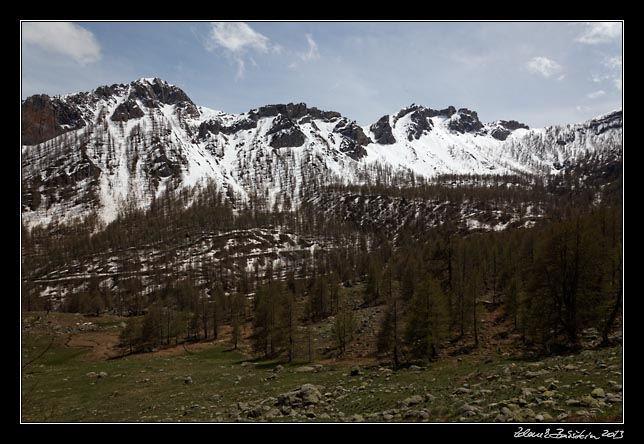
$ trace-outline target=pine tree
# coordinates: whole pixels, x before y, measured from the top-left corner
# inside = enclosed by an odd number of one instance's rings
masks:
[[[405,340],[413,356],[430,360],[437,356],[440,345],[446,337],[448,332],[447,305],[447,299],[437,282],[428,275],[421,282],[408,308],[407,321],[405,332]]]

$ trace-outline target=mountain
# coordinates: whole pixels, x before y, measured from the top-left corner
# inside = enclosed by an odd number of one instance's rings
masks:
[[[115,219],[119,211],[129,205],[146,206],[168,190],[180,190],[213,180],[234,204],[248,202],[268,208],[291,208],[310,192],[327,183],[364,184],[395,176],[412,180],[419,176],[430,178],[446,174],[531,174],[557,176],[584,161],[600,166],[622,160],[622,111],[616,111],[580,124],[533,129],[513,119],[482,123],[474,110],[453,107],[437,110],[414,104],[364,127],[334,111],[325,111],[299,103],[268,105],[240,114],[229,114],[196,105],[181,89],[158,78],[143,78],[130,83],[99,87],[90,92],[53,97],[42,95],[31,96],[22,102],[22,191],[23,223],[31,225],[71,219],[96,212],[105,223]]]

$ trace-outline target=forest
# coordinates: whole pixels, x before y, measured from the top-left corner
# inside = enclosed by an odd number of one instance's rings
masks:
[[[522,348],[542,355],[578,350],[582,331],[595,328],[603,345],[610,345],[610,333],[620,325],[623,293],[623,221],[621,164],[600,171],[589,161],[585,167],[547,180],[516,176],[445,176],[429,181],[406,177],[391,177],[358,186],[330,184],[310,188],[298,205],[269,208],[265,203],[237,201],[213,182],[176,192],[170,187],[145,210],[126,204],[115,221],[103,226],[95,215],[73,223],[22,228],[22,304],[24,310],[53,310],[93,314],[112,313],[129,317],[120,339],[124,348],[134,354],[181,343],[215,339],[225,331],[233,349],[248,340],[257,356],[284,359],[313,359],[310,345],[315,339],[317,322],[332,322],[334,346],[328,352],[341,358],[347,346],[360,335],[355,315],[362,309],[379,306],[384,312],[378,325],[377,358],[398,366],[440,359],[447,346],[469,350],[481,346],[480,323],[482,310],[500,309],[507,334],[516,336]],[[534,207],[540,211],[536,224],[497,230],[467,230],[453,221],[457,214],[445,213],[438,223],[428,224],[432,214],[417,214],[390,229],[377,219],[363,220],[362,216],[339,207],[333,210],[320,204],[321,195],[381,197],[403,201],[449,203],[458,208],[473,204],[492,214]],[[277,254],[268,241],[254,250],[234,247],[241,235],[264,236],[268,229],[293,249],[287,255]],[[83,282],[56,299],[42,294],[53,271],[62,277],[76,273]],[[100,273],[87,265],[96,260],[115,264],[116,272]],[[217,244],[217,236],[231,236],[226,245]],[[207,243],[206,253],[198,248]]]

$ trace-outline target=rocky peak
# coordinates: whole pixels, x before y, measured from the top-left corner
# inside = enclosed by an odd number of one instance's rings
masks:
[[[133,81],[130,85],[131,87],[129,99],[139,99],[146,107],[156,107],[159,103],[164,104],[175,105],[179,104],[184,105],[191,105],[197,113],[196,106],[183,90],[159,78],[143,78]]]
[[[284,116],[290,119],[295,120],[307,117],[329,121],[336,119],[341,117],[340,113],[333,111],[322,111],[315,107],[307,107],[306,103],[289,103],[287,104],[277,104],[269,105],[254,109],[249,112],[249,117],[256,120],[262,118],[274,117],[280,115]]]
[[[457,112],[454,106],[449,106],[445,109],[437,110],[425,107],[421,105],[412,104],[407,107],[400,110],[394,118],[394,124],[401,118],[410,113],[416,112],[420,114],[428,117],[443,116],[449,118]]]

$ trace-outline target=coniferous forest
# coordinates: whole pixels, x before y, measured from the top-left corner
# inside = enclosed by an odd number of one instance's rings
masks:
[[[397,366],[438,360],[445,354],[488,346],[481,323],[493,311],[496,337],[511,338],[526,353],[542,355],[579,350],[584,332],[594,331],[602,345],[610,345],[621,324],[623,270],[621,169],[619,165],[590,182],[588,170],[574,171],[546,182],[532,177],[443,176],[429,182],[391,176],[361,186],[319,185],[303,196],[301,205],[287,211],[268,208],[262,201],[239,203],[212,184],[176,192],[168,191],[147,209],[125,205],[115,221],[103,227],[93,215],[73,224],[23,228],[23,308],[28,311],[44,310],[91,314],[110,313],[128,318],[120,344],[130,352],[143,352],[187,342],[217,339],[223,333],[234,348],[247,343],[256,356],[284,359],[343,356],[355,341],[373,343],[368,356]],[[359,312],[378,306],[374,337],[360,339]],[[322,343],[313,326],[326,321],[333,327],[322,351],[311,350],[311,343]]]

